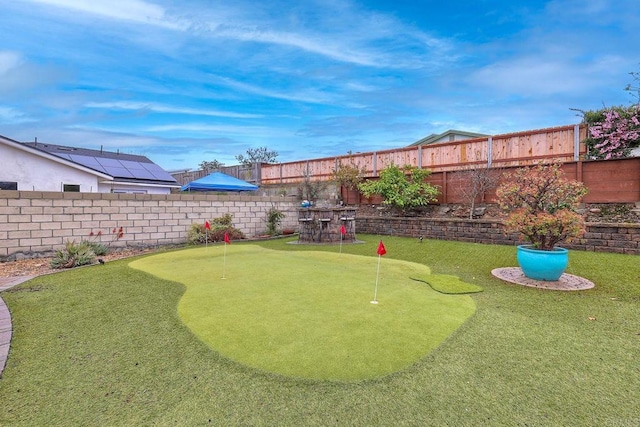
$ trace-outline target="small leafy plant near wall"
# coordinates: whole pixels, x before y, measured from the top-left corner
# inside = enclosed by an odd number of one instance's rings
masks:
[[[226,232],[230,240],[234,240],[245,239],[244,233],[233,226],[232,218],[232,214],[226,214],[221,217],[213,219],[209,221],[210,227],[209,231],[206,228],[205,223],[196,223],[192,224],[188,232],[187,240],[189,244],[203,244],[209,242],[219,242],[224,240],[224,238]]]
[[[280,234],[278,228],[282,220],[286,216],[283,212],[272,206],[267,213],[267,235],[274,236]]]
[[[82,242],[77,244],[72,241],[66,241],[64,249],[58,250],[53,258],[50,262],[50,267],[54,269],[71,268],[78,266],[86,265],[94,263],[96,255],[90,246],[86,243]]]
[[[114,227],[111,231],[111,241],[106,245],[100,240],[103,235],[102,230],[95,233],[91,231],[88,239],[84,239],[77,243],[70,241],[65,242],[65,247],[57,251],[50,263],[50,267],[54,269],[69,268],[95,263],[96,256],[100,256],[105,255],[109,252],[111,243],[124,237],[124,227]]]

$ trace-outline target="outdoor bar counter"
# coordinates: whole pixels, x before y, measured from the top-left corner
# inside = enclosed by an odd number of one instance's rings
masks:
[[[298,209],[299,235],[299,243],[337,243],[341,241],[346,242],[354,242],[356,239],[356,208],[350,207],[304,207]],[[344,234],[341,230],[344,225]]]

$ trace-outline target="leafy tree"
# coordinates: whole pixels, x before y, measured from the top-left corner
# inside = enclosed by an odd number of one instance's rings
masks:
[[[303,177],[303,181],[298,185],[298,196],[300,200],[306,200],[314,202],[319,198],[322,193],[326,188],[328,182],[318,181],[312,181],[311,178],[313,175],[312,171],[304,170],[300,172]]]
[[[574,108],[583,118],[582,122],[588,126],[588,134],[585,141],[588,151],[588,157],[596,159],[607,159],[628,157],[633,149],[640,146],[640,72],[630,72],[634,81],[626,86],[625,90],[637,99],[637,104],[629,106],[615,106],[598,110],[586,111]]]
[[[219,161],[215,159],[212,161],[202,161],[199,165],[200,169],[207,171],[216,170],[220,169],[220,168],[225,165]]]
[[[256,148],[249,148],[246,152],[246,156],[242,154],[236,155],[235,157],[238,161],[238,162],[244,166],[251,166],[257,163],[275,163],[278,156],[277,152],[273,150],[270,150],[266,147],[260,147]]]
[[[425,182],[425,180],[430,174],[429,170],[407,165],[401,168],[393,164],[381,171],[379,179],[367,181],[359,184],[358,188],[366,197],[370,197],[375,194],[380,194],[384,199],[383,203],[404,211],[408,209],[427,205],[428,203],[436,201],[439,190],[434,186]]]
[[[633,148],[640,146],[640,108],[635,105],[626,107],[622,106],[606,108],[595,111],[581,111],[583,118],[583,123],[588,124],[588,135],[584,142],[587,146],[589,156],[596,159],[606,159],[627,157]]]
[[[341,160],[340,160],[333,174],[333,179],[338,187],[338,192],[342,186],[343,186],[350,190],[356,189],[362,181],[366,171],[365,168],[361,168],[352,161],[348,164],[343,164]],[[348,196],[344,203],[349,204]]]
[[[476,201],[479,197],[482,204],[483,204],[486,192],[497,188],[502,173],[503,173],[501,169],[491,168],[487,165],[468,170],[465,174],[465,178],[461,183],[460,190],[463,197],[470,206],[469,219],[473,219]]]

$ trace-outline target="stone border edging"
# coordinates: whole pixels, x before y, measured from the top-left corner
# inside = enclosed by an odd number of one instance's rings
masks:
[[[492,275],[502,280],[512,283],[535,288],[551,290],[570,291],[585,290],[595,288],[595,283],[581,277],[565,273],[564,272],[558,281],[541,281],[527,278],[519,267],[506,267],[504,268],[497,268],[491,271]]]

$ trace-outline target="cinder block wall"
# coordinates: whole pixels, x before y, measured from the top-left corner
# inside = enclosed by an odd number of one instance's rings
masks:
[[[89,237],[90,233],[102,233],[100,240],[115,247],[136,246],[152,246],[185,243],[190,225],[223,216],[229,212],[233,217],[234,226],[242,231],[248,237],[264,234],[266,227],[266,213],[272,206],[286,213],[280,227],[297,229],[297,202],[289,198],[236,195],[203,195],[181,194],[159,195],[135,194],[40,192],[18,191],[0,191],[0,260],[4,260],[48,254],[62,247],[67,240],[79,241]],[[116,240],[112,229],[118,230],[123,227],[123,237]]]

